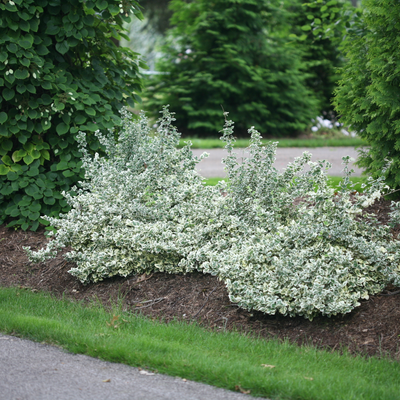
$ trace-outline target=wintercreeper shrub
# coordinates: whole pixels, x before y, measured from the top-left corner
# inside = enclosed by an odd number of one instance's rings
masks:
[[[64,195],[72,210],[58,219],[46,217],[57,230],[47,248],[34,252],[27,249],[31,261],[39,262],[56,255],[61,248],[69,246],[73,249],[66,254],[67,259],[77,263],[69,272],[83,282],[95,282],[111,276],[156,271],[187,273],[195,270],[216,275],[226,283],[231,300],[243,308],[258,310],[269,314],[302,315],[310,320],[319,313],[328,316],[349,312],[359,304],[359,300],[381,291],[389,281],[400,286],[399,241],[392,241],[389,227],[378,224],[374,216],[362,211],[381,196],[384,189],[383,177],[371,181],[363,195],[353,193],[348,166],[349,158],[344,157],[345,175],[338,192],[328,186],[326,173],[331,165],[324,161],[312,162],[308,152],[295,159],[281,174],[274,166],[277,143],[271,143],[263,148],[260,135],[253,127],[248,131],[251,136],[250,157],[239,163],[234,152],[233,121],[226,121],[222,138],[226,143],[227,157],[223,160],[229,180],[214,187],[206,186],[194,167],[200,160],[192,155],[189,141],[183,149],[177,149],[179,134],[172,124],[173,116],[165,108],[154,135],[148,127],[146,117],[142,115],[140,121],[132,122],[126,112],[123,116],[124,129],[116,142],[111,135],[97,134],[107,153],[107,158],[91,157],[85,148],[85,136],[82,132],[77,139],[81,142],[86,179],[76,196]]]

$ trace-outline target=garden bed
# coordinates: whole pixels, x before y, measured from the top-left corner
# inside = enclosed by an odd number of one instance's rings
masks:
[[[276,337],[300,344],[311,344],[340,351],[347,347],[352,354],[387,356],[400,359],[400,288],[389,287],[380,295],[371,296],[369,300],[362,300],[361,305],[348,314],[332,317],[316,317],[312,322],[302,317],[291,318],[278,315],[266,315],[260,312],[249,312],[239,308],[230,302],[225,285],[214,276],[198,273],[184,275],[180,274],[155,273],[151,275],[135,275],[125,278],[113,278],[94,284],[83,285],[67,272],[75,265],[63,260],[61,255],[45,263],[35,264],[30,263],[22,247],[31,245],[32,249],[41,249],[47,240],[43,232],[27,232],[11,230],[2,225],[0,229],[0,259],[1,271],[0,286],[20,286],[32,290],[48,291],[58,296],[64,295],[75,300],[91,301],[97,299],[107,306],[121,298],[124,309],[139,312],[151,318],[167,321],[177,319],[191,321],[195,320],[202,325],[220,330],[233,329],[267,338]],[[390,202],[382,200],[368,209],[376,214],[381,222],[387,222]],[[398,236],[398,229],[392,234]]]

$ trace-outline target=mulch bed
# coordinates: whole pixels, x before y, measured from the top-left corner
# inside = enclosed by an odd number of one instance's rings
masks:
[[[94,284],[83,285],[68,273],[74,265],[63,260],[61,255],[45,263],[33,264],[29,262],[22,247],[31,245],[32,249],[41,249],[47,241],[44,232],[16,231],[1,225],[0,230],[0,287],[18,286],[32,290],[48,291],[59,297],[63,295],[76,300],[90,301],[97,298],[106,306],[120,299],[125,310],[143,314],[151,318],[167,322],[175,319],[184,320],[189,322],[195,320],[205,327],[218,330],[235,330],[256,335],[267,339],[272,338],[286,339],[299,345],[310,344],[335,351],[342,351],[346,348],[353,354],[361,354],[367,356],[386,356],[400,360],[400,288],[389,287],[379,295],[371,296],[370,300],[362,300],[361,305],[348,314],[329,318],[325,317],[317,317],[311,322],[301,317],[290,318],[279,315],[266,315],[260,312],[248,312],[230,303],[225,285],[215,277],[199,273],[170,275],[166,273],[155,273],[151,275],[135,275],[125,278],[113,278]],[[368,210],[375,212],[381,222],[386,222],[390,202],[382,200]],[[400,229],[395,229],[392,234],[397,237]]]

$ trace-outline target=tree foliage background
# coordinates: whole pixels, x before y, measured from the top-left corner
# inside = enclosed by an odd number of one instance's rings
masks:
[[[330,1],[316,1],[311,3],[307,0],[291,1],[285,3],[288,11],[291,15],[290,20],[292,23],[288,32],[289,36],[295,38],[297,45],[301,47],[303,51],[302,58],[309,74],[305,84],[315,93],[319,103],[319,114],[329,118],[335,118],[335,114],[334,107],[332,103],[337,82],[340,78],[339,67],[343,66],[344,58],[340,50],[340,42],[344,31],[343,24],[330,25],[330,35],[324,35],[321,26],[321,15],[329,19],[337,15],[334,11],[344,7],[345,0],[334,2],[335,4],[326,5]]]
[[[304,130],[318,111],[318,102],[312,90],[307,86],[306,81],[309,76],[302,58],[302,54],[294,42],[284,37],[282,27],[287,31],[289,14],[279,4],[272,1],[244,0],[240,1],[226,0],[188,2],[181,0],[174,0],[170,2],[173,13],[168,45],[163,48],[163,56],[156,68],[165,74],[154,77],[145,95],[149,97],[148,110],[158,110],[165,104],[170,104],[171,110],[175,112],[179,129],[185,133],[196,133],[200,135],[217,135],[224,121],[221,107],[230,112],[230,116],[235,122],[240,134],[252,125],[269,135],[281,136],[298,132]]]
[[[352,23],[348,25],[346,38],[342,45],[347,61],[341,71],[342,78],[336,91],[335,102],[336,110],[340,115],[343,122],[369,143],[369,150],[361,152],[357,164],[374,177],[379,177],[389,160],[391,164],[386,173],[386,181],[390,187],[396,188],[400,186],[400,50],[399,46],[400,28],[400,2],[393,0],[364,0],[363,4],[362,13],[354,17]]]

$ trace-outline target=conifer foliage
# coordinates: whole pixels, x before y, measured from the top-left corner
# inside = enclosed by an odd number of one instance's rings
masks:
[[[391,164],[387,172],[386,181],[392,187],[400,187],[400,50],[399,46],[400,26],[400,2],[393,0],[364,0],[363,5],[363,12],[349,31],[346,40],[343,45],[343,49],[348,59],[347,63],[342,69],[342,78],[337,89],[335,101],[336,109],[341,116],[344,123],[368,141],[370,147],[368,151],[361,153],[358,163],[360,167],[365,167],[367,172],[376,177],[380,175],[385,164],[390,160]]]
[[[235,119],[238,133],[245,132],[248,126],[252,125],[269,135],[282,136],[303,130],[316,114],[317,103],[312,92],[306,85],[307,74],[302,71],[303,64],[297,50],[289,44],[287,39],[280,38],[279,24],[287,24],[282,10],[266,0],[224,0],[187,2],[183,0],[172,0],[171,5],[173,12],[171,23],[174,27],[170,32],[170,44],[164,50],[164,56],[157,69],[166,74],[158,75],[151,83],[150,93],[152,109],[158,109],[167,103],[176,114],[181,131],[202,134],[215,135],[223,122],[223,114],[221,106]]]
[[[321,26],[323,18],[330,20],[335,14],[331,10],[344,9],[344,0],[334,2],[326,0],[322,1],[309,3],[308,0],[301,0],[295,1],[291,0],[286,2],[287,4],[286,8],[291,14],[290,20],[292,23],[290,27],[291,37],[296,38],[298,46],[303,49],[303,59],[306,65],[309,76],[306,81],[311,90],[315,93],[319,102],[319,115],[326,115],[331,116],[334,112],[334,107],[332,103],[336,83],[339,79],[338,67],[342,66],[344,59],[339,48],[342,40],[344,29],[344,23],[331,24],[329,33],[324,33]],[[350,8],[350,3],[345,5],[346,10]]]

